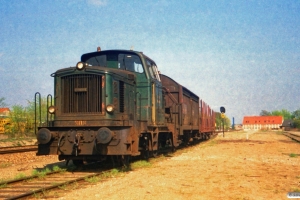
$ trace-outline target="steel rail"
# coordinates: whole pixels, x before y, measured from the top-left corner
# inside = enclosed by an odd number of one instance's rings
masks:
[[[300,142],[300,132],[299,135],[291,132],[283,132],[283,136],[284,135],[298,142]]]
[[[53,185],[45,187],[39,188],[41,189],[32,190],[28,192],[15,196],[7,198],[9,200],[13,200],[23,198],[39,193],[47,191],[52,189],[59,188],[61,186],[70,184],[76,182],[81,181],[94,176],[101,175],[99,174],[93,174],[86,176],[82,177],[67,181]]]
[[[0,186],[5,186],[1,188],[0,189],[0,198],[9,199],[18,199],[27,197],[36,194],[54,189],[58,188],[62,186],[70,184],[76,182],[85,180],[94,176],[98,176],[110,170],[106,170],[98,173],[90,173],[88,172],[83,175],[80,173],[79,175],[75,173],[71,172],[64,172],[59,179],[58,181],[56,177],[52,177],[52,175],[61,173],[61,171],[47,173],[45,177],[41,180],[38,175],[26,177],[21,179],[14,180],[2,182],[1,181]],[[20,191],[18,192],[21,192],[15,195],[10,195],[10,193],[15,193],[19,191],[17,189],[21,190],[25,190],[24,192]],[[29,184],[23,183],[23,182],[27,180],[32,180]],[[19,186],[15,184],[21,184],[22,182],[23,184],[18,187]],[[38,187],[42,185],[46,185],[41,187]],[[70,174],[65,174],[65,173],[69,173]],[[37,180],[35,182],[34,179],[35,179]],[[62,182],[59,180],[63,180]],[[52,184],[50,183],[53,182]],[[54,183],[57,182],[59,183]]]
[[[1,147],[0,150],[0,154],[5,154],[20,153],[24,152],[37,151],[38,149],[37,145],[30,145],[26,146],[22,146],[8,147]]]

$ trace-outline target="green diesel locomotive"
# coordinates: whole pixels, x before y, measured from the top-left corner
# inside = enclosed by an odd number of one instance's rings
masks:
[[[37,155],[58,155],[59,160],[72,160],[74,164],[80,164],[86,161],[100,161],[105,160],[109,157],[118,157],[127,165],[131,156],[137,156],[141,155],[145,158],[156,155],[163,149],[174,149],[182,144],[186,145],[195,140],[208,138],[214,133],[215,125],[215,114],[197,95],[170,78],[159,73],[157,66],[154,61],[141,52],[129,50],[109,50],[101,51],[99,47],[96,52],[81,55],[81,61],[77,63],[76,67],[65,68],[58,70],[52,74],[54,78],[54,88],[53,105],[47,105],[51,116],[47,122],[39,126],[37,134],[38,146]]]

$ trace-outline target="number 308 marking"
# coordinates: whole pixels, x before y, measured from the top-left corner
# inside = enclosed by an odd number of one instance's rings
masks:
[[[86,121],[74,121],[76,126],[81,126],[86,125]]]

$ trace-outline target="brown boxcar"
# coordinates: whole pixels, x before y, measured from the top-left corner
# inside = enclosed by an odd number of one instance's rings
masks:
[[[166,117],[169,129],[173,131],[173,138],[175,146],[181,142],[187,143],[193,139],[202,139],[208,136],[214,132],[214,112],[210,109],[208,105],[203,102],[198,96],[166,75],[160,74],[162,84],[165,90],[165,109]]]

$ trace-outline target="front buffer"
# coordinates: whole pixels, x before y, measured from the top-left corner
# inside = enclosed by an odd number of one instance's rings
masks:
[[[58,155],[60,160],[103,160],[106,156],[111,155],[138,155],[139,153],[134,150],[134,142],[132,138],[130,133],[131,127],[124,127],[117,129],[113,129],[109,127],[102,127],[98,129],[81,129],[77,127],[73,129],[71,128],[67,130],[58,130],[60,131],[52,130],[51,131],[47,128],[40,128],[37,134],[38,143],[38,150],[37,155]]]

